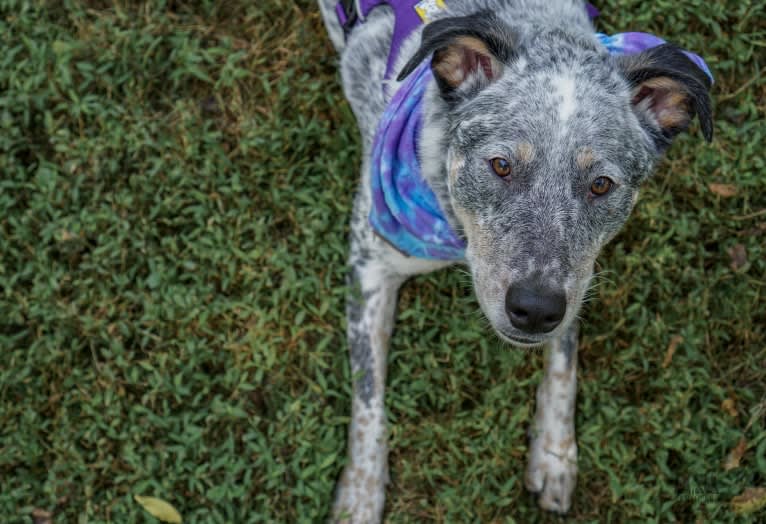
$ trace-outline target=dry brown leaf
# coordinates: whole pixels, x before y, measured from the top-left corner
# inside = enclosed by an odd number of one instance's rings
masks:
[[[760,222],[753,227],[738,231],[737,234],[738,237],[750,237],[759,236],[766,233],[766,222]]]
[[[734,184],[729,184],[709,183],[708,188],[715,194],[725,198],[732,197],[737,194],[737,188]]]
[[[679,335],[674,335],[671,339],[666,351],[666,353],[662,365],[663,368],[667,368],[671,363],[674,354],[678,345],[683,341],[683,337]]]
[[[40,508],[35,508],[32,512],[33,524],[52,524],[53,515],[51,512],[44,510]]]
[[[748,263],[747,256],[747,252],[745,246],[741,244],[736,244],[727,250],[727,251],[731,259],[730,266],[734,271],[737,271],[744,267]]]
[[[739,441],[736,447],[731,450],[724,463],[723,467],[725,471],[728,471],[739,467],[741,459],[745,452],[747,447],[747,441],[743,436]]]
[[[60,230],[59,233],[59,240],[63,242],[66,242],[71,240],[77,238],[77,236],[71,232],[67,230]]]
[[[731,499],[731,503],[734,511],[739,514],[750,514],[760,510],[766,506],[766,488],[760,487],[748,487],[743,493]]]
[[[738,415],[734,399],[728,398],[723,401],[720,408],[732,417],[736,418]]]

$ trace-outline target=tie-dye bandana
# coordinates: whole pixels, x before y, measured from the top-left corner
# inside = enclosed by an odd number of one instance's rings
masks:
[[[451,227],[447,221],[434,193],[422,177],[417,154],[417,145],[422,123],[422,101],[427,86],[432,78],[430,64],[424,61],[405,81],[396,92],[385,110],[374,138],[371,165],[372,205],[368,220],[375,232],[404,254],[419,258],[448,261],[462,261],[465,256],[465,242]],[[631,55],[665,43],[661,38],[646,33],[630,32],[609,36],[598,32],[596,36],[609,52],[616,55]],[[712,74],[702,58],[695,54],[683,51],[689,58],[713,80]],[[597,12],[589,9],[589,14],[594,17]]]
[[[604,47],[613,55],[628,55],[637,54],[647,49],[666,43],[666,41],[652,34],[640,32],[628,32],[626,33],[619,33],[611,36],[601,33],[596,33],[596,36]],[[686,51],[682,52],[703,71],[710,79],[713,83],[713,76],[707,65],[701,57],[696,54]]]
[[[432,190],[422,178],[417,153],[417,145],[422,123],[422,100],[426,88],[432,78],[430,65],[426,61],[408,77],[389,103],[380,122],[373,145],[371,167],[372,206],[369,221],[374,231],[406,255],[429,259],[458,261],[464,259],[465,243],[452,229],[446,219]]]

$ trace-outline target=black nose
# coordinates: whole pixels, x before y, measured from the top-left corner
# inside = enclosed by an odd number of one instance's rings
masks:
[[[533,334],[546,333],[551,331],[560,324],[566,313],[566,299],[564,294],[540,288],[520,284],[509,287],[506,297],[506,312],[513,326],[527,333]]]

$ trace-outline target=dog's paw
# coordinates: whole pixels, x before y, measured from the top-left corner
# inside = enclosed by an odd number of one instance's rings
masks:
[[[565,449],[558,449],[551,447],[546,448],[543,443],[551,439],[536,438],[530,445],[530,450],[525,479],[525,485],[528,491],[537,494],[540,507],[546,510],[561,513],[567,512],[571,506],[572,494],[575,488],[577,472],[577,445],[572,441]]]
[[[347,466],[344,470],[337,487],[335,497],[332,514],[330,522],[340,524],[372,524],[381,522],[385,495],[386,476],[368,472],[361,468]]]

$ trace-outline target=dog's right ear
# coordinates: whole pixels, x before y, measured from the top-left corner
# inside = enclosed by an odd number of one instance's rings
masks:
[[[711,80],[703,70],[677,47],[667,43],[649,49],[638,54],[617,57],[616,62],[632,89],[632,102],[633,108],[660,151],[666,149],[677,134],[687,129],[692,119],[697,115],[704,138],[710,143],[713,135],[713,119],[709,92],[712,86]]]
[[[418,67],[425,58],[433,53],[430,66],[444,99],[451,101],[481,89],[501,75],[504,65],[513,57],[516,39],[511,30],[490,11],[482,11],[469,16],[443,18],[426,25],[423,31],[420,48],[404,67],[397,79],[402,80]]]

